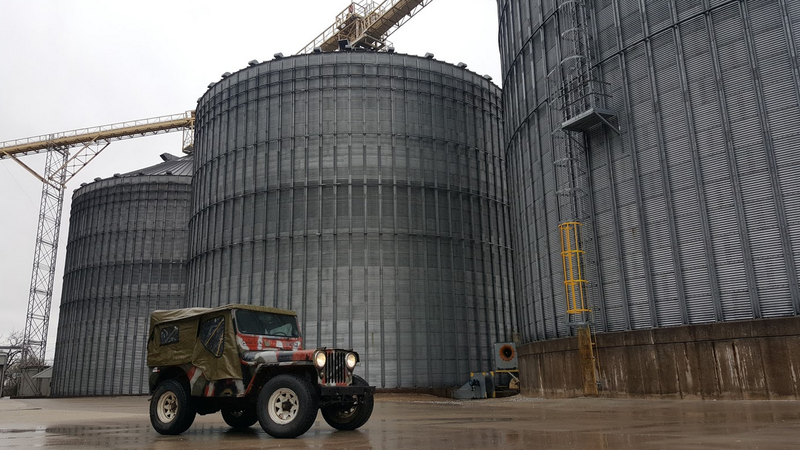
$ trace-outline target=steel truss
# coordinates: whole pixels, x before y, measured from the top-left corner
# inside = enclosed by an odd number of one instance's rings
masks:
[[[387,49],[392,45],[386,39],[433,0],[386,0],[380,3],[373,1],[352,1],[350,5],[337,15],[335,22],[300,50],[297,54],[310,53],[318,48],[322,51],[334,51],[339,50],[339,41],[347,40],[352,48],[363,48],[378,51]]]

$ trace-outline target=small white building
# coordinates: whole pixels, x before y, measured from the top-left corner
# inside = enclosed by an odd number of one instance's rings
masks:
[[[50,386],[52,375],[52,368],[48,366],[31,366],[24,369],[34,386],[24,380],[22,380],[18,394],[19,397],[27,397],[50,396]]]

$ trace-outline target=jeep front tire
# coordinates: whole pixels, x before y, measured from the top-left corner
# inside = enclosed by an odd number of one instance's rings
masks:
[[[165,435],[177,435],[187,430],[195,419],[196,411],[186,388],[179,381],[172,379],[165,381],[158,385],[151,400],[149,409],[151,424],[158,433]]]
[[[302,378],[294,375],[282,374],[270,379],[262,388],[257,400],[257,413],[260,424],[266,433],[277,438],[293,438],[304,434],[314,423],[318,409],[318,402],[313,388],[309,382]]]

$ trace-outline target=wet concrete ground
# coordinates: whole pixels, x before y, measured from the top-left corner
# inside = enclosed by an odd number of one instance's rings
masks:
[[[220,415],[198,416],[193,426],[181,436],[160,436],[149,425],[147,397],[115,397],[111,398],[0,400],[0,449],[26,449],[40,447],[59,449],[212,449],[223,448],[239,450],[274,448],[297,449],[524,449],[800,449],[800,401],[718,401],[591,399],[548,400],[517,397],[489,400],[455,401],[422,395],[383,395],[378,397],[372,418],[363,428],[353,432],[338,432],[329,427],[320,416],[309,432],[297,439],[281,440],[270,438],[257,425],[244,432],[236,432],[227,427]]]

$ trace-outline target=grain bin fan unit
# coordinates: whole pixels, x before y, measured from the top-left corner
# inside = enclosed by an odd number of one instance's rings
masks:
[[[513,342],[507,342],[503,343],[494,343],[494,352],[495,370],[501,371],[502,370],[513,370],[518,368],[518,364],[517,353],[515,345]]]

